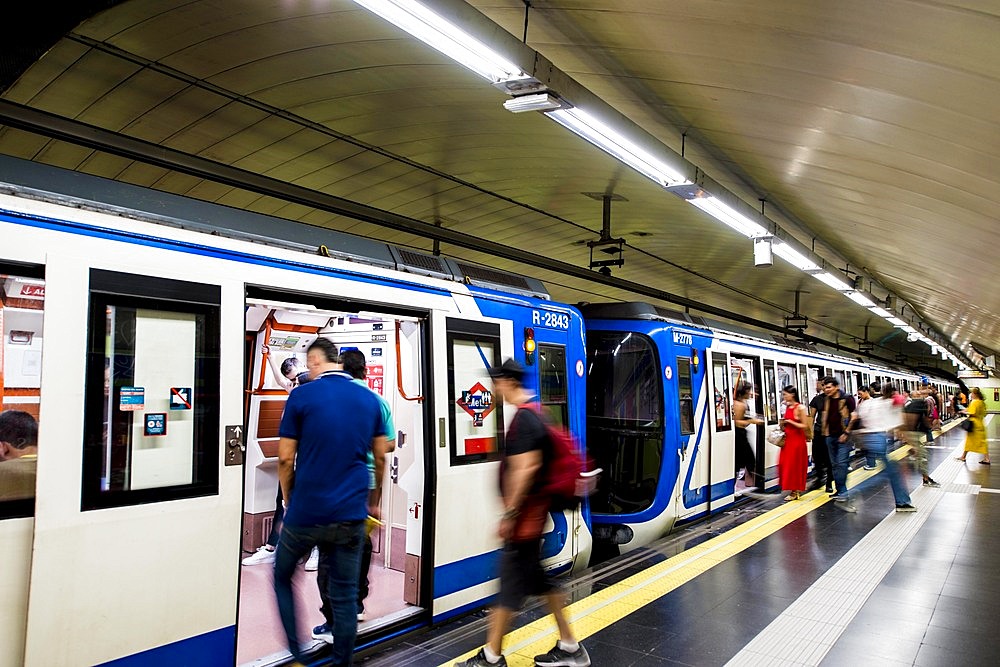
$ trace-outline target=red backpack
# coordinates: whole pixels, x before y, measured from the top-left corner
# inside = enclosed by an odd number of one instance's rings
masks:
[[[594,492],[601,469],[588,471],[581,454],[580,447],[568,430],[556,426],[550,422],[537,403],[524,404],[537,415],[545,427],[551,446],[550,457],[542,473],[542,483],[538,495],[547,496],[551,499],[550,511],[575,510],[580,504],[581,500]]]

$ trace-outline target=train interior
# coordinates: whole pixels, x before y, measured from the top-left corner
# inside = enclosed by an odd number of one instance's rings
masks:
[[[370,589],[359,624],[359,639],[420,613],[420,561],[422,550],[422,507],[424,503],[424,405],[420,390],[424,320],[377,312],[325,310],[313,306],[262,300],[248,300],[246,310],[246,433],[244,522],[241,559],[252,556],[268,539],[273,524],[278,485],[277,466],[278,429],[285,400],[294,387],[287,380],[306,370],[306,350],[320,335],[333,341],[342,351],[354,348],[366,354],[366,385],[389,402],[395,424],[395,450],[387,457],[381,505],[383,525],[372,532],[372,561],[369,573]],[[268,665],[287,656],[286,643],[277,613],[272,586],[272,563],[242,564],[239,607],[237,665]],[[310,642],[312,628],[325,622],[319,610],[316,574],[303,563],[295,581],[300,641]]]

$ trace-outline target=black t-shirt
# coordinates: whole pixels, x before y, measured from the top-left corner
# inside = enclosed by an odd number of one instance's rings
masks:
[[[548,461],[550,452],[548,431],[539,414],[534,410],[526,406],[520,406],[515,414],[508,429],[505,440],[504,456],[507,457],[530,452],[536,450],[541,450],[543,458],[543,468]],[[536,493],[541,484],[542,474],[538,472],[530,488],[529,493]]]

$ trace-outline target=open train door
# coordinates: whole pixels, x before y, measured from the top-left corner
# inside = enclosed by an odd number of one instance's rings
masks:
[[[137,249],[129,273],[88,268],[90,258],[48,255],[46,311],[58,314],[58,327],[46,327],[46,350],[41,362],[42,395],[35,524],[24,663],[33,666],[64,665],[233,664],[238,570],[224,555],[238,553],[242,483],[239,443],[242,423],[241,346],[242,293],[223,290],[220,277],[205,271],[196,282],[151,276]],[[160,269],[156,273],[182,275],[182,269]]]
[[[433,615],[436,620],[495,593],[496,562],[499,540],[496,534],[497,520],[502,511],[498,485],[500,440],[508,413],[499,399],[495,398],[488,370],[513,353],[511,324],[470,318],[457,318],[436,311],[432,316],[434,408],[436,488],[433,547]]]

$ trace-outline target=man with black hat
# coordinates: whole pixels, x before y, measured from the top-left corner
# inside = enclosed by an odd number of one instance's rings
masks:
[[[552,650],[535,658],[535,665],[542,667],[588,667],[591,663],[587,650],[576,641],[563,611],[565,599],[559,589],[545,574],[540,563],[541,535],[551,500],[539,493],[546,462],[552,453],[547,429],[539,413],[527,405],[534,397],[523,385],[525,370],[515,361],[509,358],[501,366],[490,369],[495,397],[518,408],[507,430],[501,468],[501,489],[504,509],[498,532],[504,543],[500,561],[500,589],[497,604],[490,616],[487,643],[475,656],[464,662],[456,663],[456,667],[482,667],[508,664],[502,654],[502,641],[512,617],[520,608],[527,595],[542,595],[558,626],[560,638]]]

